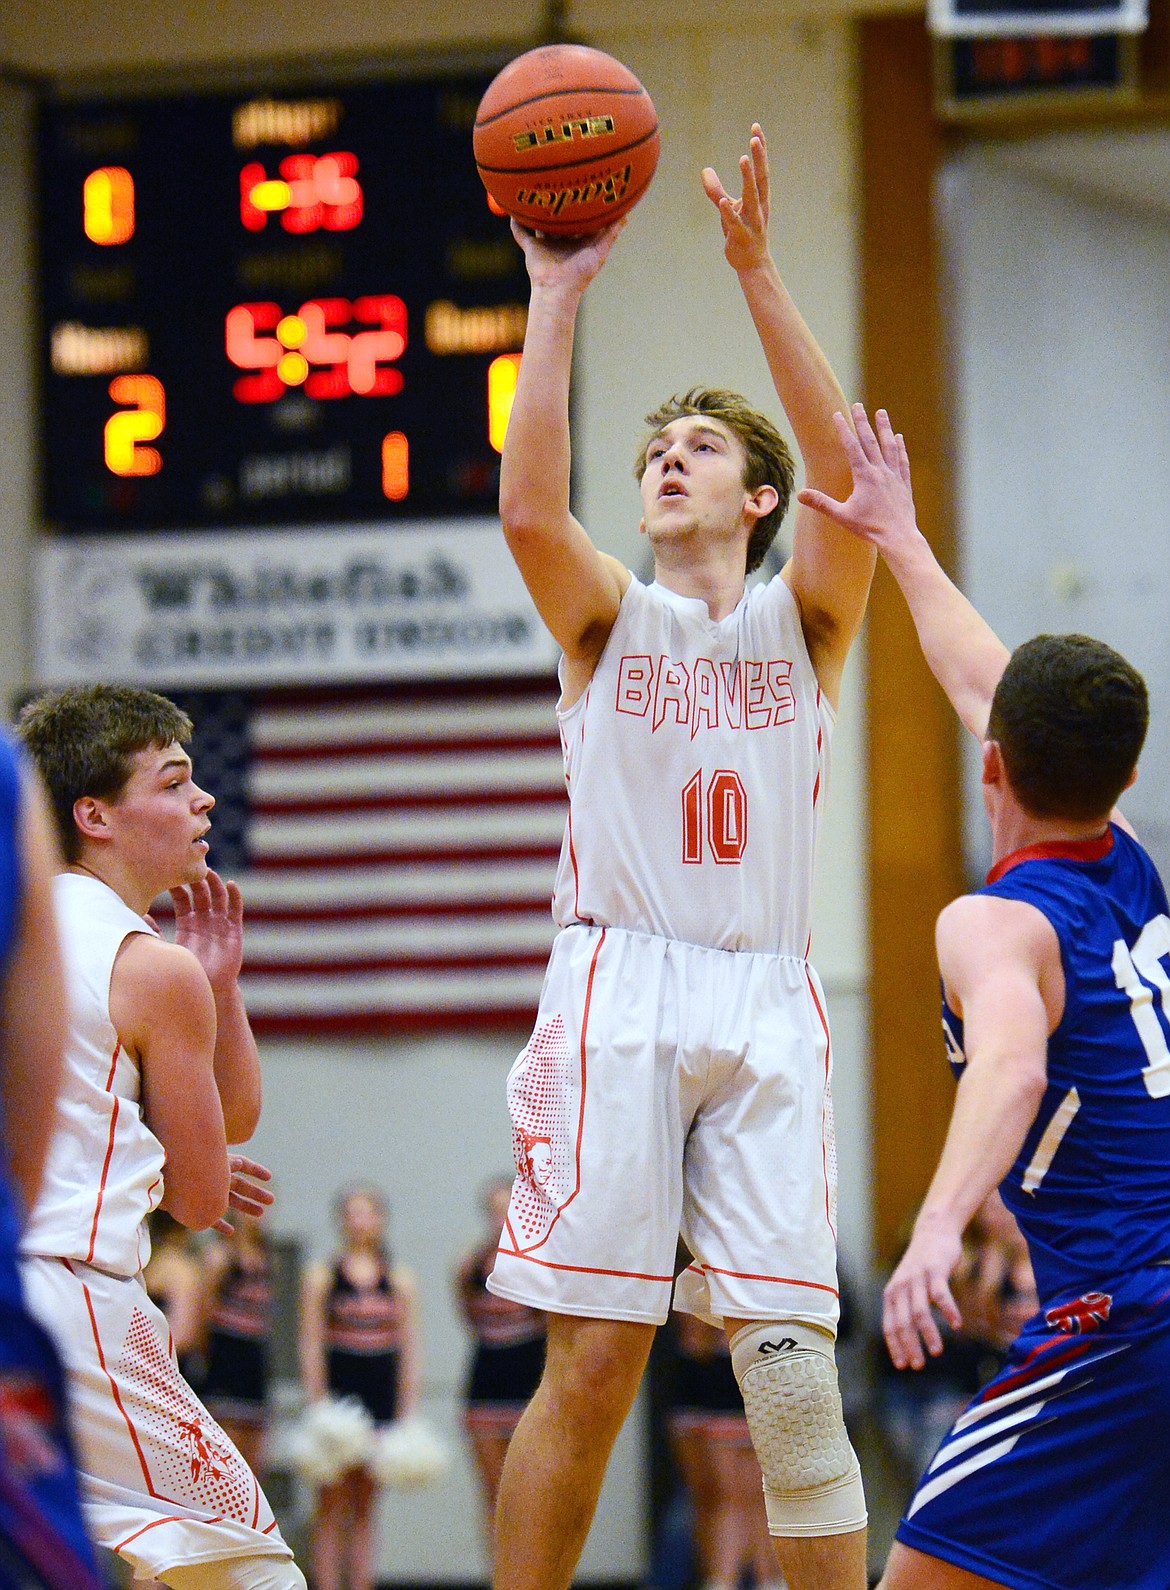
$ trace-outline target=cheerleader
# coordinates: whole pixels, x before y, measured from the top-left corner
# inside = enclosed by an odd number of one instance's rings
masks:
[[[302,1295],[300,1353],[305,1392],[313,1404],[327,1397],[358,1399],[377,1426],[410,1416],[418,1406],[420,1374],[416,1286],[409,1272],[393,1263],[386,1244],[388,1213],[380,1191],[362,1185],[343,1193],[335,1203],[341,1248],[333,1263],[313,1265],[306,1274]],[[347,1566],[349,1590],[373,1590],[373,1505],[377,1484],[367,1465],[354,1466],[319,1490],[312,1529],[313,1590],[340,1590]]]
[[[511,1179],[502,1177],[488,1184],[480,1200],[487,1228],[481,1242],[463,1257],[454,1275],[457,1303],[474,1346],[465,1389],[463,1421],[481,1489],[484,1537],[489,1557],[493,1554],[495,1507],[500,1477],[510,1438],[541,1377],[544,1356],[545,1316],[540,1312],[488,1292],[485,1281],[491,1272],[510,1198]]]
[[[695,1544],[705,1590],[734,1590],[744,1570],[751,1569],[757,1590],[783,1590],[768,1533],[760,1469],[755,1455],[725,1333],[687,1313],[675,1312],[670,1318],[675,1360],[668,1424],[673,1453],[692,1502]]]
[[[264,1470],[267,1413],[268,1345],[272,1329],[275,1294],[273,1257],[262,1221],[236,1212],[231,1236],[214,1244],[205,1254],[202,1286],[206,1367],[202,1393],[205,1404],[257,1474]]]

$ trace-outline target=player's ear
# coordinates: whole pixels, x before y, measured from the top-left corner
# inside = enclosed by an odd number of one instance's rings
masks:
[[[981,781],[984,786],[1001,784],[1004,780],[1005,772],[1002,755],[998,742],[988,739],[982,743],[982,768]]]
[[[106,803],[99,798],[87,795],[79,798],[73,805],[73,818],[79,833],[85,838],[98,841],[108,837],[110,832],[107,817]]]
[[[1138,775],[1138,766],[1135,764],[1128,777],[1123,788],[1128,789],[1133,785]]]
[[[757,523],[777,506],[779,499],[778,492],[773,485],[766,483],[747,493],[748,512]]]

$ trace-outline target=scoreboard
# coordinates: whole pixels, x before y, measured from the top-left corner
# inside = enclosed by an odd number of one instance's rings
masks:
[[[471,129],[490,71],[258,93],[216,93],[48,100],[41,107],[39,135],[42,514],[49,530],[67,533],[374,523],[494,514],[499,456],[524,332],[527,276],[505,219],[491,211],[472,158]]]

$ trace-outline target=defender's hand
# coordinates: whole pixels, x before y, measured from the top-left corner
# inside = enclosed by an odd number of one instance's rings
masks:
[[[962,1257],[961,1237],[947,1227],[917,1226],[908,1247],[883,1291],[882,1331],[895,1368],[923,1368],[926,1352],[935,1357],[943,1351],[943,1342],[934,1313],[936,1307],[953,1330],[962,1327],[962,1317],[949,1287],[949,1278]]]
[[[238,978],[243,958],[243,905],[240,890],[234,882],[225,882],[210,868],[203,880],[170,891],[175,913],[175,941],[193,952],[207,974],[213,990],[217,992],[229,988]]]
[[[729,195],[713,168],[705,167],[700,175],[705,192],[718,209],[723,232],[726,259],[737,270],[750,269],[765,262],[768,257],[768,230],[770,207],[770,188],[767,149],[761,126],[753,122],[748,153],[739,158],[743,192],[738,202]]]
[[[903,436],[894,432],[886,410],[877,408],[873,427],[862,404],[854,403],[851,409],[854,424],[852,429],[843,414],[837,413],[832,418],[852,472],[852,494],[841,502],[819,491],[805,488],[797,493],[800,503],[821,513],[883,551],[887,546],[918,535],[908,456]]]

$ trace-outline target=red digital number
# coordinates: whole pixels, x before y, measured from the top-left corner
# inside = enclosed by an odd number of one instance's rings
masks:
[[[240,171],[240,212],[242,224],[251,231],[264,230],[269,214],[279,214],[282,227],[292,234],[304,234],[321,228],[336,231],[351,230],[359,224],[363,213],[363,192],[355,176],[359,163],[352,152],[340,151],[319,156],[303,153],[289,155],[280,162],[278,178],[269,178],[263,165],[255,160],[246,164]]]
[[[303,385],[306,395],[315,399],[334,399],[349,396],[389,396],[402,391],[403,374],[392,366],[407,347],[407,313],[404,301],[395,295],[367,295],[355,300],[332,298],[306,301],[293,315],[285,315],[278,303],[264,302],[239,305],[228,312],[225,323],[225,345],[228,359],[239,368],[253,373],[237,378],[232,391],[239,402],[256,403],[276,401],[290,386]],[[338,329],[352,323],[375,328],[348,333]]]

